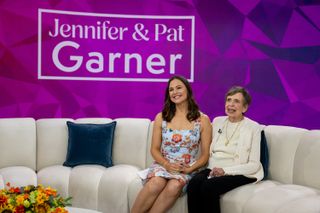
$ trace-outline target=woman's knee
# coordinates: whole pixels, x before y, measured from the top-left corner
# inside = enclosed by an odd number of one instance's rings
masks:
[[[174,180],[169,180],[165,188],[166,192],[167,195],[170,196],[178,196],[180,195],[185,184],[184,182],[178,180],[172,179]]]
[[[150,193],[155,194],[159,194],[165,187],[167,182],[168,181],[163,178],[159,177],[154,177],[152,178],[147,182],[145,186],[148,190]]]

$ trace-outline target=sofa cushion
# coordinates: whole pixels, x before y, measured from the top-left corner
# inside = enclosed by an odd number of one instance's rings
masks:
[[[261,138],[260,151],[260,160],[263,167],[264,173],[264,175],[263,180],[267,179],[268,174],[269,160],[269,153],[268,149],[267,142],[264,131],[263,129],[261,132]]]
[[[95,164],[102,165],[106,167],[109,167],[113,165],[112,160],[112,148],[113,144],[114,132],[116,125],[115,121],[110,123],[104,124],[77,124],[67,120],[68,132],[69,136],[68,141],[67,158],[63,165],[71,167],[84,164]]]
[[[32,118],[9,118],[5,119],[1,118],[0,121],[0,168],[8,167],[13,166],[24,166],[36,170],[36,154],[37,150],[36,143],[36,129],[35,120]]]
[[[0,170],[0,179],[0,188],[2,184],[5,188],[5,186],[8,182],[12,186],[16,187],[20,187],[30,185],[37,185],[37,176],[35,171],[27,167],[23,166],[12,166],[8,167],[2,168]]]
[[[77,207],[88,209],[98,209],[98,191],[101,186],[100,182],[104,172],[114,167],[111,167],[107,169],[105,167],[98,165],[83,165],[75,167],[71,170],[69,182],[69,194],[72,198],[72,206]],[[115,192],[107,190],[112,194]],[[114,180],[114,182],[118,182],[116,181]]]
[[[247,184],[236,188],[222,195],[220,200],[221,206],[221,212],[226,213],[241,213],[245,212],[246,213],[243,209],[248,201],[257,194],[269,188],[272,188],[280,184],[280,183],[273,181],[268,180],[264,181],[261,181],[257,183],[251,184]]]
[[[268,179],[284,183],[293,183],[293,171],[295,158],[295,154],[299,145],[301,137],[308,131],[305,129],[286,126],[275,126],[269,125],[264,129],[268,144],[269,156],[269,160]]]
[[[319,213],[320,211],[320,195],[309,195],[311,196],[301,197],[299,198],[287,203],[286,204],[281,206],[277,211],[277,213],[289,213],[287,212],[294,213]]]
[[[319,164],[320,160],[320,130],[314,130],[306,132],[301,139],[295,155],[293,171],[293,183],[310,187],[320,190],[320,168]]]
[[[0,174],[0,191],[2,188],[3,190],[5,186],[4,181],[2,176]]]
[[[115,131],[115,141],[113,149],[113,161],[115,165],[122,164],[128,164],[136,166],[140,168],[146,168],[146,153],[150,151],[147,149],[147,144],[149,133],[150,119],[128,118],[119,118],[121,119],[116,119],[117,123],[117,127]]]
[[[37,172],[37,176],[38,184],[42,184],[42,185],[47,187],[48,186],[55,188],[59,193],[62,197],[67,197],[71,196],[69,193],[69,181],[72,168],[63,166],[61,165],[56,165],[54,166],[49,166],[45,168],[44,168]]]
[[[140,169],[138,167],[131,165],[123,164],[119,164],[105,170],[105,171],[99,183],[98,194],[98,210],[105,213],[126,213],[130,211],[128,204],[128,192],[129,184],[137,177],[137,173]]]
[[[281,184],[276,186],[267,188],[256,193],[244,204],[242,212],[249,213],[272,213],[279,212],[283,213],[282,209],[292,210],[291,206],[297,201],[304,198],[317,196],[318,192],[317,190],[311,188],[298,185],[290,184]],[[298,211],[301,212],[316,212],[314,211]],[[293,212],[291,211],[285,211],[288,212]],[[314,207],[317,208],[317,206]]]
[[[72,119],[62,118],[47,118],[45,119],[40,119],[36,121],[37,151],[37,171],[51,166],[58,165],[62,166],[62,165],[66,159],[68,144],[68,129],[66,123],[68,121],[73,121]]]

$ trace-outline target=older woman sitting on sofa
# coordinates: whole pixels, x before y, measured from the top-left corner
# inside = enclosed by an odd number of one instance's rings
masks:
[[[209,159],[209,163],[208,168],[195,175],[191,180],[188,187],[188,207],[189,213],[204,212],[209,212],[220,213],[220,195],[242,185],[254,182],[259,181],[263,178],[263,169],[260,160],[260,137],[261,133],[259,124],[245,117],[244,114],[247,110],[251,100],[249,93],[243,87],[233,87],[226,93],[225,106],[225,112],[228,116],[218,117],[213,120],[213,141],[211,145],[211,155]]]

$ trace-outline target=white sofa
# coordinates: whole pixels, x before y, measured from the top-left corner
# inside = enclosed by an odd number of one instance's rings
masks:
[[[107,123],[113,121],[107,118],[63,119],[40,119],[36,121],[31,118],[13,118],[5,119],[1,118],[0,123],[0,190],[8,182],[16,186],[41,184],[56,188],[62,196],[73,196],[73,206],[97,210],[106,213],[128,213],[142,185],[136,173],[151,164],[152,158],[149,151],[150,147],[153,123],[148,119],[127,118],[115,119],[117,123],[113,145],[113,167],[106,168],[98,165],[83,165],[72,168],[61,166],[66,158],[68,142],[68,132],[66,121],[73,121],[79,123]],[[320,213],[320,130],[309,130],[298,128],[282,126],[264,126],[268,144],[270,160],[268,179],[259,183],[243,186],[229,192],[222,196],[221,205],[223,213],[272,213],[299,212]],[[181,196],[170,211],[178,213],[187,212],[186,196]]]

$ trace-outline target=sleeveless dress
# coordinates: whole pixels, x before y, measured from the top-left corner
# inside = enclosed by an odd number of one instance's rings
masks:
[[[177,162],[183,163],[188,165],[192,165],[196,160],[197,154],[199,149],[200,135],[200,118],[194,122],[193,129],[189,130],[173,130],[167,127],[167,122],[165,121],[162,122],[162,137],[161,152],[165,159],[172,163]],[[168,179],[176,179],[184,184],[183,192],[185,192],[187,184],[191,178],[192,178],[193,174],[185,174],[177,172],[173,173],[168,171],[161,165],[155,162],[147,169],[147,174],[145,182],[149,179],[155,176],[162,177]]]

